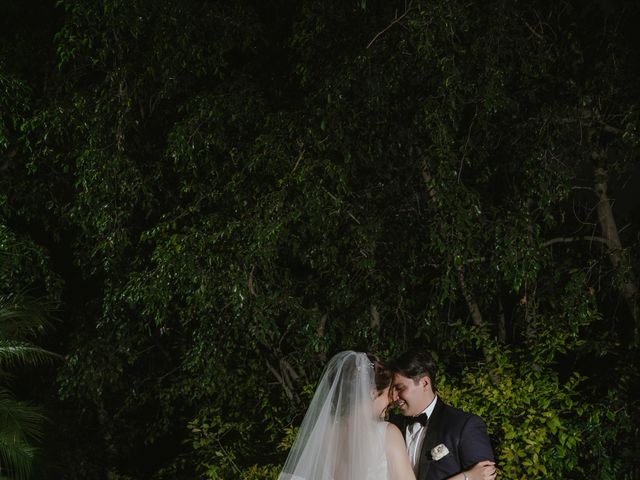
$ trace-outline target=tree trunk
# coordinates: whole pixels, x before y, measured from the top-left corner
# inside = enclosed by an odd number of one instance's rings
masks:
[[[504,307],[502,301],[499,297],[498,299],[498,337],[501,343],[505,344],[507,340],[506,317],[505,318]]]
[[[473,322],[475,326],[481,327],[485,325],[479,306],[475,298],[471,293],[465,281],[463,267],[459,267],[457,273],[459,284],[464,298],[467,304],[469,312]]]
[[[480,328],[486,325],[482,315],[479,305],[467,284],[464,275],[464,266],[457,267],[457,277],[460,290],[468,308],[473,324]],[[434,204],[437,205],[437,193],[432,184],[432,177],[427,165],[426,162],[423,162],[421,172],[429,197]],[[482,349],[487,362],[491,362],[493,358],[485,348]]]
[[[595,191],[599,200],[597,206],[597,214],[603,237],[606,241],[609,257],[612,265],[616,271],[620,276],[621,281],[620,286],[620,291],[628,307],[634,322],[634,339],[636,346],[638,343],[638,286],[628,258],[624,253],[612,209],[610,200],[607,193],[608,179],[607,170],[598,166],[595,170]]]
[[[378,331],[380,330],[381,322],[380,315],[376,306],[377,305],[371,305],[370,310],[371,316],[370,325],[373,331]]]

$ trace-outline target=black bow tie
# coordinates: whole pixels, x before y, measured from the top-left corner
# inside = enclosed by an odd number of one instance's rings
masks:
[[[409,425],[417,422],[423,426],[427,425],[428,417],[426,413],[421,413],[420,415],[416,416],[411,416],[413,417],[407,416],[405,418],[406,424]]]

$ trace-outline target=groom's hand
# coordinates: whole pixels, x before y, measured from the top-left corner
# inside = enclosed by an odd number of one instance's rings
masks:
[[[488,461],[482,461],[475,464],[472,468],[465,472],[467,480],[494,480],[497,475],[497,470],[494,462],[486,460]]]

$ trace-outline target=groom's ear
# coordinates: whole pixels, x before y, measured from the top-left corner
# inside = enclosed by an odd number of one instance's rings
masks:
[[[431,380],[430,377],[425,375],[425,376],[420,379],[420,382],[423,388],[424,389],[425,389],[431,384]]]

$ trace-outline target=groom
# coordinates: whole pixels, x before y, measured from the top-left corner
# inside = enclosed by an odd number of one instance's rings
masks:
[[[408,351],[391,361],[389,366],[394,373],[393,388],[393,398],[403,415],[393,417],[389,420],[399,427],[404,436],[409,455],[417,480],[440,480],[452,478],[455,480],[494,479],[496,475],[493,451],[487,434],[485,425],[481,418],[446,405],[435,393],[436,370],[434,363],[428,354],[420,351]]]

